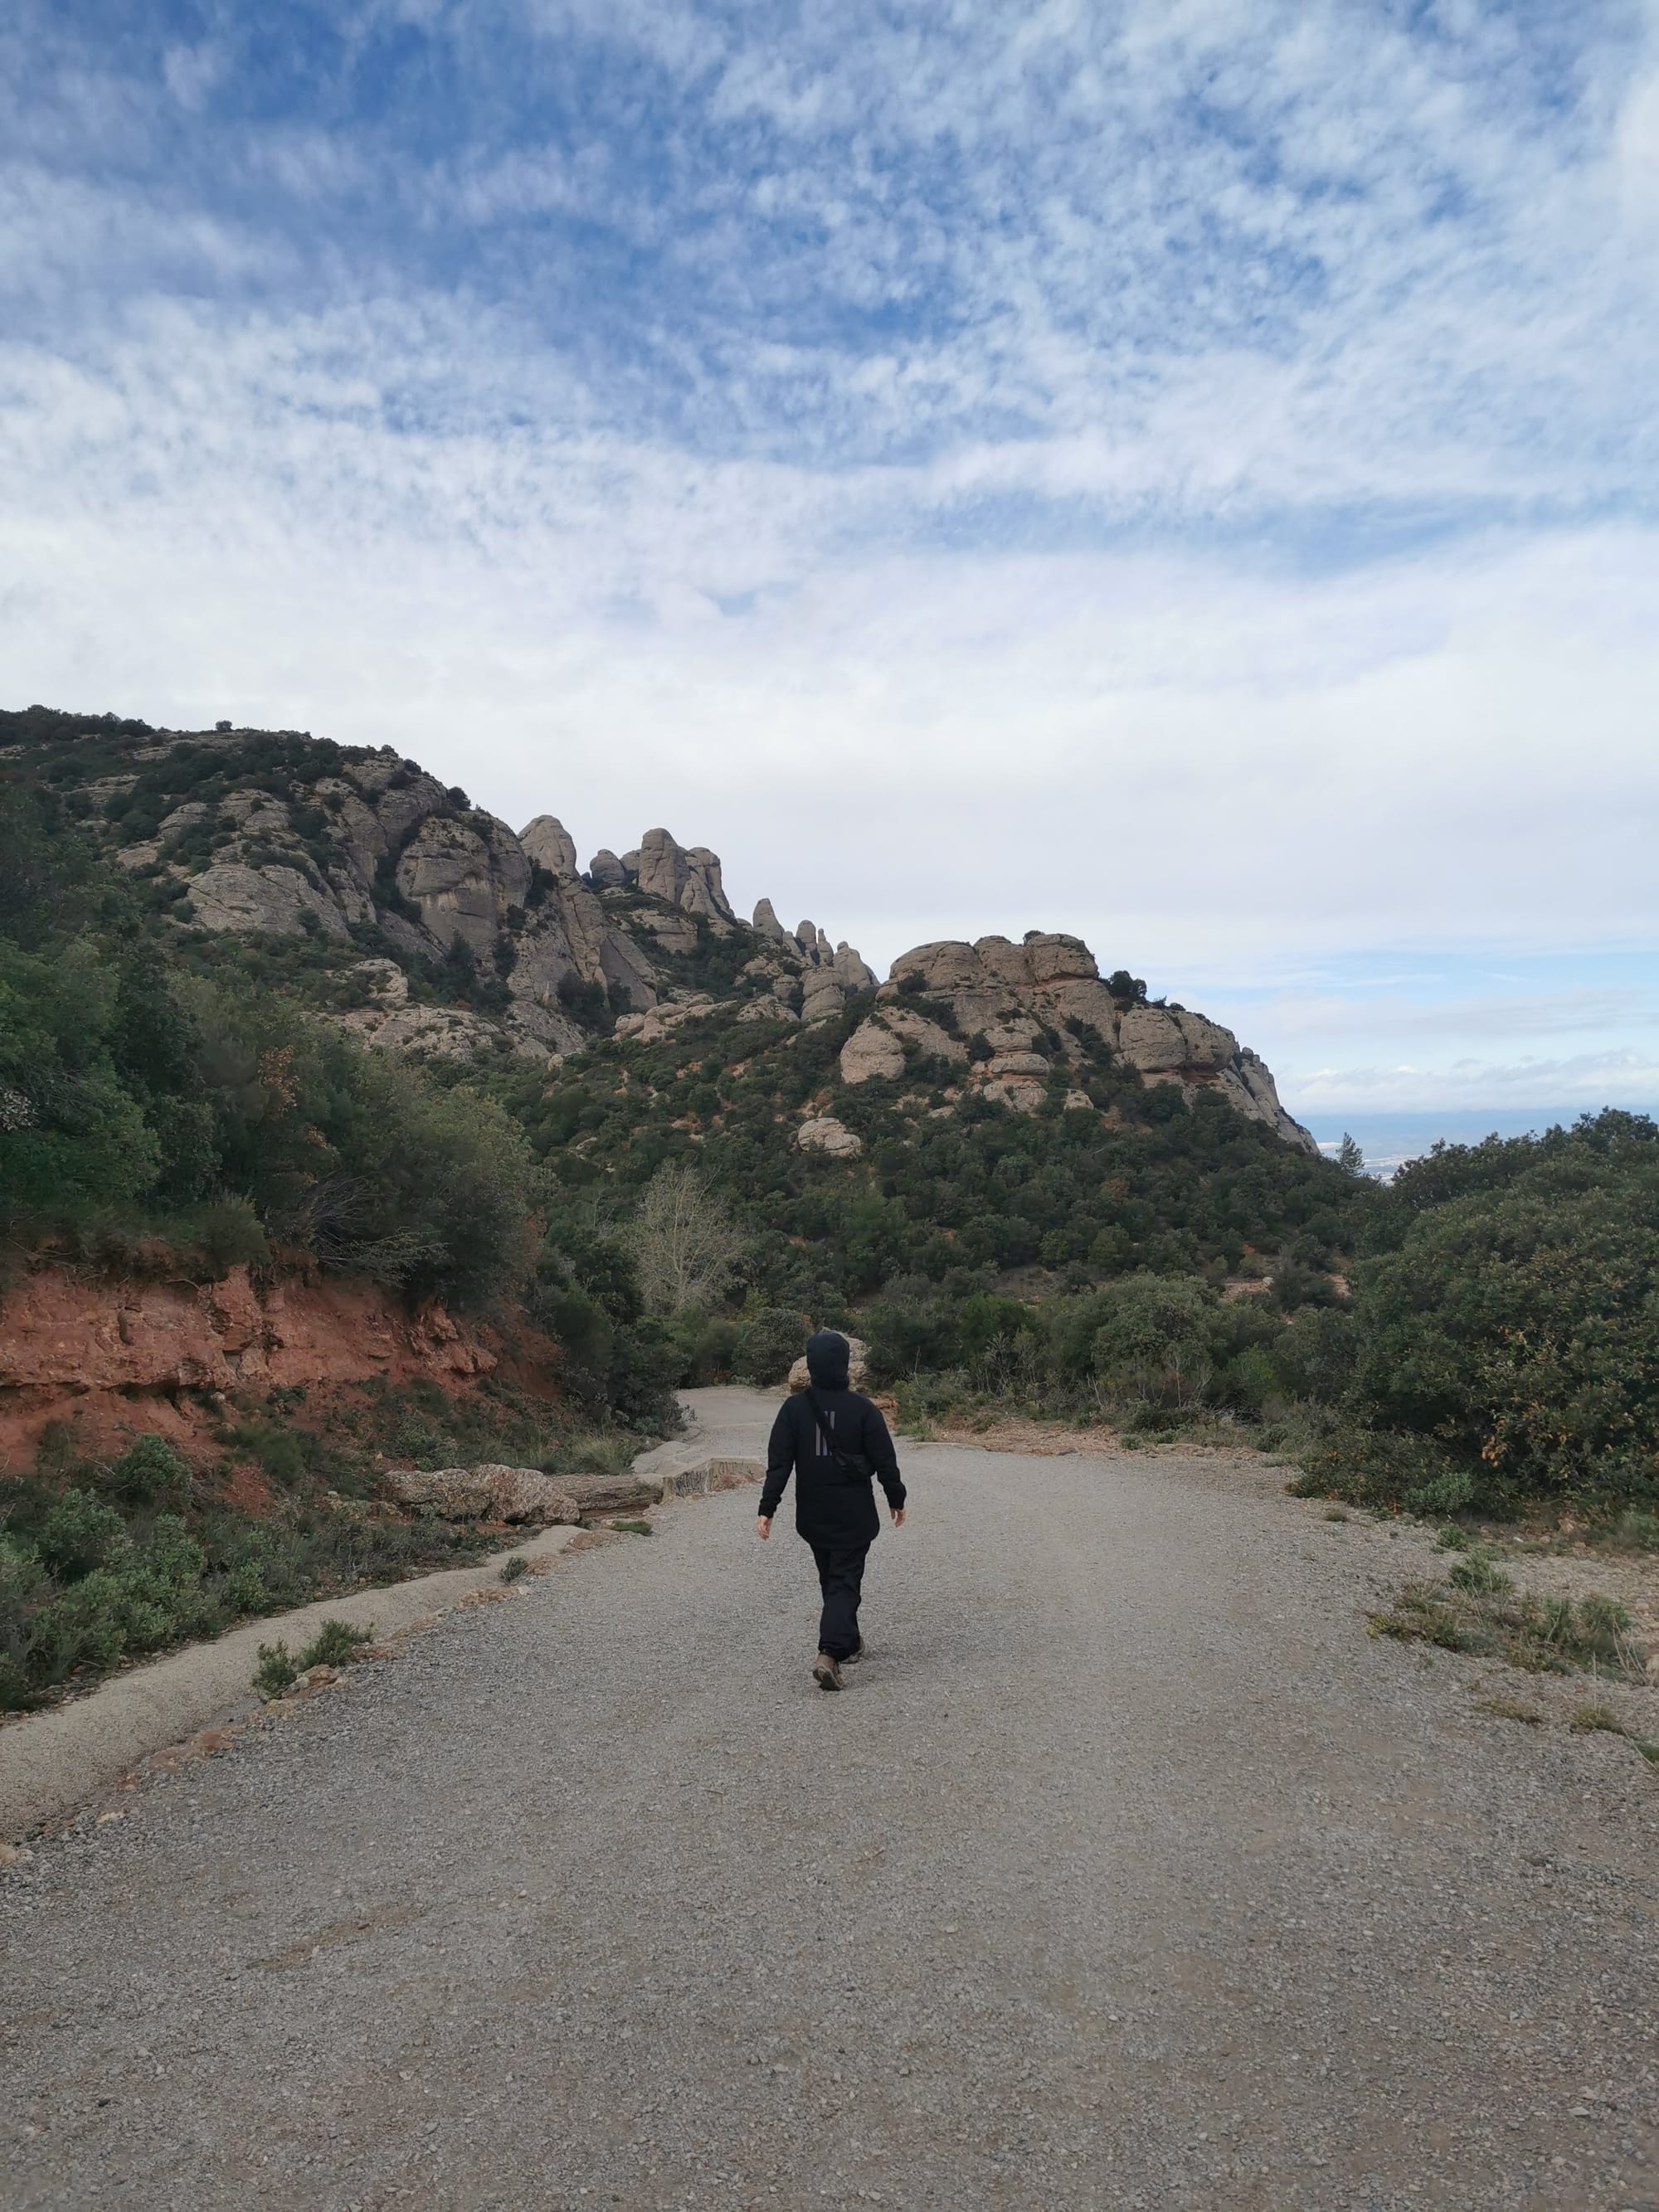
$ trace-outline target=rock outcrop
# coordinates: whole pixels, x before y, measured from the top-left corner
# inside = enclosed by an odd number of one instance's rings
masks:
[[[629,1473],[615,1474],[579,1474],[557,1477],[560,1486],[570,1492],[583,1518],[637,1511],[659,1503],[664,1494],[661,1481]]]
[[[1093,955],[1081,939],[1058,933],[1030,933],[1018,945],[1002,937],[927,944],[900,956],[869,1015],[842,1050],[841,1079],[849,1084],[902,1076],[913,1054],[937,1065],[968,1063],[967,1039],[975,1040],[979,1056],[963,1073],[991,1101],[1017,1111],[1035,1112],[1045,1100],[1056,1073],[1081,1065],[1092,1040],[1138,1073],[1144,1084],[1176,1083],[1189,1097],[1211,1088],[1287,1142],[1316,1152],[1315,1139],[1283,1109],[1267,1067],[1225,1028],[1182,1009],[1119,1000],[1101,977]],[[1089,1106],[1086,1094],[1068,1083],[1062,1103],[1074,1110]]]
[[[233,1266],[222,1280],[198,1285],[173,1279],[112,1281],[52,1267],[33,1270],[12,1285],[0,1309],[0,1465],[27,1463],[48,1425],[61,1425],[77,1454],[91,1457],[123,1451],[136,1429],[157,1431],[191,1457],[216,1462],[224,1451],[212,1433],[223,1419],[222,1395],[303,1385],[316,1401],[337,1388],[428,1381],[451,1392],[469,1388],[503,1364],[502,1340],[485,1323],[453,1319],[435,1304],[412,1315],[395,1294],[349,1276],[252,1278],[246,1267]]]
[[[798,1148],[805,1151],[820,1151],[836,1159],[857,1157],[864,1150],[861,1138],[834,1116],[812,1116],[803,1121],[797,1130],[794,1141]]]
[[[575,842],[556,816],[538,813],[519,832],[392,751],[319,745],[292,733],[147,732],[131,746],[131,771],[89,777],[82,796],[113,857],[167,891],[177,915],[201,930],[311,938],[337,950],[329,969],[347,1004],[322,1010],[374,1048],[428,1056],[567,1055],[604,1031],[649,1046],[706,1016],[808,1030],[842,1019],[861,996],[872,1003],[839,1054],[842,1082],[924,1080],[931,1089],[970,1086],[1013,1111],[1034,1112],[1052,1095],[1078,1111],[1090,1102],[1074,1075],[1094,1041],[1144,1082],[1216,1091],[1293,1145],[1314,1143],[1281,1108],[1270,1072],[1225,1029],[1194,1012],[1115,998],[1085,944],[1062,932],[927,943],[900,956],[883,987],[856,950],[807,918],[789,930],[764,897],[743,922],[726,897],[719,855],[653,827],[621,856],[605,847],[579,872]],[[859,1141],[828,1115],[799,1144],[851,1158]],[[165,790],[174,801],[134,811],[140,787]]]
[[[575,843],[560,822],[550,814],[535,817],[520,833],[519,842],[530,861],[559,879],[573,878],[577,874]]]
[[[543,1526],[574,1523],[581,1517],[581,1509],[563,1482],[535,1470],[501,1464],[484,1464],[428,1471],[387,1470],[380,1481],[391,1499],[409,1510],[432,1512],[445,1519],[538,1523]]]

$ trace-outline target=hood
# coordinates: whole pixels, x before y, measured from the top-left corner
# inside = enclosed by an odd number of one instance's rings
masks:
[[[848,1387],[850,1349],[847,1338],[833,1331],[820,1331],[811,1336],[805,1349],[808,1373],[813,1385],[821,1389],[843,1389]]]

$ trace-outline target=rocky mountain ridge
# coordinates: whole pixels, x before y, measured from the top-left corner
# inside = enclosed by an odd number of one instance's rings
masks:
[[[600,848],[581,869],[574,840],[556,816],[539,813],[519,831],[390,748],[347,747],[294,732],[172,731],[35,709],[0,719],[0,763],[21,764],[50,785],[183,930],[310,945],[307,983],[320,1012],[380,1050],[465,1058],[504,1052],[557,1062],[604,1033],[649,1044],[717,1011],[746,1023],[810,1025],[841,1018],[864,996],[872,1005],[840,1055],[841,1081],[856,1086],[927,1060],[945,1079],[943,1109],[969,1091],[1015,1112],[1032,1112],[1092,1054],[1106,1053],[1151,1085],[1216,1092],[1287,1142],[1312,1151],[1313,1141],[1280,1106],[1269,1070],[1226,1030],[1180,1007],[1146,1003],[1144,988],[1121,971],[1105,981],[1081,939],[1054,932],[923,945],[901,956],[882,985],[855,949],[806,920],[790,931],[763,897],[747,922],[731,906],[716,853],[653,827],[626,854]],[[1069,1089],[1065,1103],[1086,1108],[1087,1093]]]

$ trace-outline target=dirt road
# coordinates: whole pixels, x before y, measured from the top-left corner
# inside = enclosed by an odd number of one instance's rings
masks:
[[[1655,2207],[1659,1787],[1627,1743],[1498,1721],[1476,1709],[1468,1666],[1365,1638],[1364,1606],[1413,1565],[1413,1540],[1283,1498],[1275,1474],[1246,1460],[1019,1458],[935,1444],[904,1452],[915,1511],[875,1547],[865,1610],[873,1654],[839,1698],[812,1687],[809,1559],[786,1525],[757,1546],[752,1490],[672,1505],[656,1531],[569,1559],[512,1601],[459,1615],[230,1751],[126,1796],[122,1820],[82,1825],[1,1879],[0,2201],[9,2207]],[[702,1403],[714,1442],[754,1449],[765,1401],[720,1392]]]

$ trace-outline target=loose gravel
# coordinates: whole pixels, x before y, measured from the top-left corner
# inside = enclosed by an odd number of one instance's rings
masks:
[[[1659,1786],[1629,1742],[1496,1719],[1478,1704],[1503,1671],[1366,1638],[1365,1610],[1429,1558],[1429,1543],[1286,1498],[1259,1461],[1139,1455],[1036,1459],[932,1444],[903,1451],[915,1511],[878,1541],[866,1587],[870,1656],[835,1698],[812,1686],[811,1562],[786,1525],[757,1545],[752,1489],[665,1507],[651,1540],[619,1537],[440,1626],[281,1719],[97,1809],[0,1877],[0,2158],[6,2207],[240,2208],[906,2206],[1656,2208]],[[729,1447],[753,1451],[770,1405],[728,1391],[703,1407]]]

